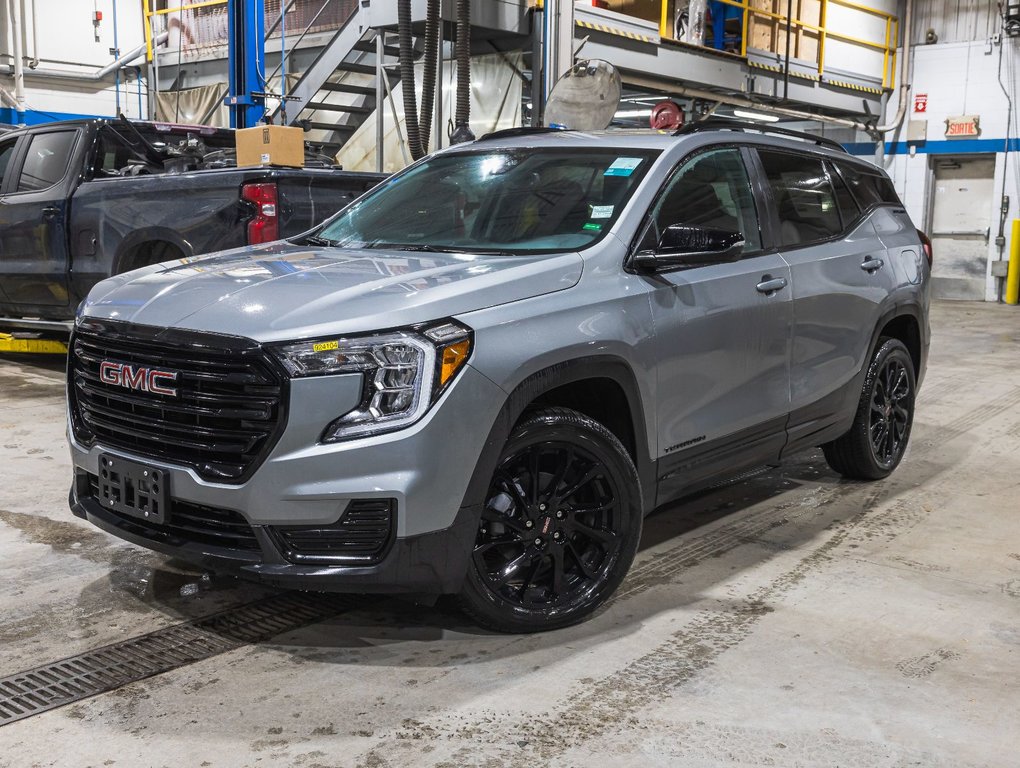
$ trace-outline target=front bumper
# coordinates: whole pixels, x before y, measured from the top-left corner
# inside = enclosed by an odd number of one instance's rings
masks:
[[[505,395],[497,386],[467,365],[457,380],[420,422],[399,432],[329,445],[317,442],[323,426],[337,416],[353,383],[349,375],[292,381],[287,427],[271,454],[244,484],[229,485],[207,481],[188,468],[97,444],[83,447],[68,435],[76,478],[70,501],[74,514],[127,541],[174,556],[212,570],[224,571],[278,586],[329,591],[446,593],[458,591],[467,567],[483,500],[467,498],[468,484]],[[98,476],[100,455],[106,453],[158,468],[168,475],[173,501],[233,512],[255,539],[246,547],[220,546],[156,528],[102,507],[89,489],[89,476]],[[273,531],[285,526],[327,526],[339,524],[355,501],[393,499],[396,509],[392,542],[381,559],[371,564],[307,564],[290,557]]]

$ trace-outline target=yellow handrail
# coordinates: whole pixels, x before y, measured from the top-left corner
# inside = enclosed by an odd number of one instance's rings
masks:
[[[850,0],[820,0],[818,25],[795,18],[789,19],[791,30],[815,32],[818,36],[818,45],[815,62],[819,76],[824,75],[826,42],[829,38],[881,52],[883,56],[882,87],[892,89],[895,85],[895,74],[897,53],[896,42],[899,38],[899,18],[893,14]],[[828,2],[876,16],[885,20],[885,33],[883,41],[876,41],[850,35],[827,27]],[[787,15],[763,9],[751,7],[750,0],[718,0],[720,3],[741,9],[743,13],[742,24],[741,55],[747,57],[749,20],[753,16],[787,23]],[[673,40],[673,31],[671,27],[671,8],[676,0],[662,0],[660,36]]]

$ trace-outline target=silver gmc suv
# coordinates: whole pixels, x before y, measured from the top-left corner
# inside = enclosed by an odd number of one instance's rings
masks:
[[[868,481],[888,476],[904,455],[929,344],[930,245],[915,228],[882,171],[816,136],[708,120],[673,134],[508,130],[429,156],[375,188],[322,226],[299,238],[143,268],[99,283],[79,309],[68,365],[69,437],[75,472],[70,501],[73,512],[120,538],[202,565],[285,587],[331,591],[454,594],[476,622],[499,631],[526,632],[568,626],[595,610],[621,584],[636,553],[644,515],[663,504],[726,477],[819,445],[836,473]]]

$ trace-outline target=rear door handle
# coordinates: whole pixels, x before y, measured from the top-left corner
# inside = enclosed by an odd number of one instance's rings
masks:
[[[869,257],[861,263],[861,269],[869,273],[869,274],[873,273],[884,266],[884,262],[882,259]]]
[[[786,287],[788,281],[784,278],[774,278],[770,275],[766,274],[756,286],[757,291],[766,295],[770,295]]]

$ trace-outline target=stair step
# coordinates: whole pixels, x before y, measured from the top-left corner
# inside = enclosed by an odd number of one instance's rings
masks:
[[[352,133],[360,126],[354,125],[348,125],[314,122],[309,122],[308,125],[310,129],[329,131],[335,131]]]
[[[376,91],[373,86],[368,86],[350,85],[342,83],[336,83],[327,81],[320,86],[320,90],[324,90],[336,92],[341,92],[369,96],[374,96]]]
[[[376,70],[375,66],[355,63],[341,62],[337,67],[337,71],[343,71],[375,76]]]
[[[373,107],[334,104],[316,101],[309,101],[304,108],[307,110],[320,110],[362,115],[368,115],[375,111]]]
[[[354,50],[371,53],[376,53],[376,41],[374,40],[364,40],[360,41],[354,45]],[[384,55],[396,58],[399,56],[399,47],[393,46],[384,46]]]

